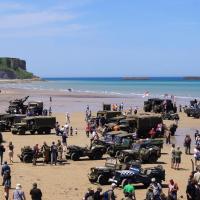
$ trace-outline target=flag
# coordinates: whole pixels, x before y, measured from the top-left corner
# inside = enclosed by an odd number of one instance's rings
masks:
[[[147,91],[143,94],[143,98],[149,96],[149,92]]]

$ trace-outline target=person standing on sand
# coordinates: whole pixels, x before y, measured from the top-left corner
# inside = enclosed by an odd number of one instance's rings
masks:
[[[171,179],[169,184],[168,187],[168,200],[177,200],[177,192],[179,188],[178,187],[177,183],[176,182],[175,184],[173,179]]]
[[[166,144],[170,144],[171,134],[172,133],[168,130],[165,130],[165,132]]]
[[[155,179],[156,178],[152,178],[151,180],[152,184],[151,182],[150,187],[152,187],[153,188],[154,200],[160,200],[161,198],[160,197],[162,190],[162,188],[159,182],[158,184]]]
[[[32,200],[42,200],[42,193],[40,189],[38,188],[37,187],[37,183],[33,183],[33,187],[30,191],[30,195]]]
[[[179,166],[181,162],[181,158],[182,152],[180,149],[180,147],[177,147],[177,150],[175,150],[175,169],[178,170],[180,169]]]
[[[55,142],[52,142],[51,149],[51,165],[53,165],[53,162],[56,166],[57,162],[57,155],[58,151],[57,150],[57,145],[56,147]]]
[[[58,157],[58,161],[61,165],[62,160],[63,148],[63,147],[60,140],[59,139],[57,145]]]
[[[5,151],[5,149],[3,145],[1,143],[0,145],[0,154],[1,164],[2,166],[3,160],[3,155]]]
[[[13,158],[14,150],[14,146],[11,141],[10,143],[9,141],[8,150],[9,148],[8,153],[8,154],[10,162],[11,163],[13,163]]]
[[[172,144],[171,153],[171,168],[174,168],[175,164],[175,144]]]
[[[22,191],[22,187],[21,184],[17,184],[16,187],[16,188],[13,193],[13,200],[26,200],[25,194],[23,190]]]
[[[44,142],[42,147],[41,148],[42,154],[43,152],[44,161],[43,162],[47,164],[49,163],[50,159],[50,147],[46,144],[48,143]]]
[[[66,123],[70,123],[70,115],[67,111],[66,116]]]
[[[186,135],[184,140],[185,154],[189,154],[190,156],[191,143],[191,139],[190,135]]]

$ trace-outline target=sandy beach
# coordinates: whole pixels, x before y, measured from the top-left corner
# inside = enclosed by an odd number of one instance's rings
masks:
[[[11,166],[12,176],[12,188],[14,188],[17,182],[21,184],[28,200],[30,199],[29,191],[30,191],[33,182],[37,182],[43,193],[43,200],[65,200],[81,200],[88,187],[97,188],[97,185],[92,185],[88,180],[87,175],[91,167],[104,165],[107,154],[101,161],[90,161],[86,158],[76,162],[69,160],[62,165],[52,166],[39,163],[35,166],[28,164],[21,163],[17,156],[23,146],[28,145],[32,146],[36,144],[42,145],[45,140],[50,145],[53,141],[57,142],[57,140],[61,138],[53,133],[50,135],[29,135],[23,136],[13,135],[7,131],[3,135],[5,142],[4,144],[6,148],[9,141],[12,141],[15,147],[14,162]],[[131,105],[136,105],[141,108],[143,102],[133,98],[126,98],[110,96],[92,95],[68,94],[61,92],[52,93],[49,91],[32,91],[16,89],[10,89],[8,90],[2,90],[0,98],[0,112],[4,112],[8,105],[8,101],[17,98],[30,95],[30,100],[41,100],[45,102],[46,107],[52,106],[53,114],[61,124],[65,124],[65,113],[70,111],[71,117],[71,124],[73,127],[78,129],[78,135],[70,136],[68,140],[68,145],[75,144],[85,146],[89,144],[89,139],[86,137],[84,129],[85,129],[84,113],[86,105],[90,105],[94,115],[96,111],[102,107],[102,103],[119,103],[123,101],[126,109]],[[166,171],[166,180],[164,183],[164,192],[167,193],[166,185],[172,177],[179,186],[178,196],[183,195],[186,200],[185,191],[188,177],[191,171],[191,163],[190,159],[193,158],[193,155],[184,155],[183,141],[185,134],[191,134],[194,143],[193,133],[195,129],[200,129],[199,119],[188,118],[184,113],[179,113],[180,115],[179,127],[177,131],[176,136],[172,138],[172,141],[181,146],[183,152],[181,168],[178,172],[170,168],[170,153],[171,145],[164,145],[162,151],[162,155],[157,164],[162,164]],[[136,185],[136,194],[137,200],[142,200],[145,198],[146,190],[142,185]],[[122,189],[118,188],[115,191],[117,199],[121,199],[123,195]],[[0,197],[3,197],[3,187],[0,185]],[[8,152],[6,151],[5,156],[5,160],[8,160]],[[53,102],[49,103],[49,96],[52,96]],[[102,186],[104,191],[111,186]],[[155,165],[146,164],[142,167],[155,166]],[[168,125],[174,122],[171,121],[164,121]],[[12,189],[10,193],[12,195]]]

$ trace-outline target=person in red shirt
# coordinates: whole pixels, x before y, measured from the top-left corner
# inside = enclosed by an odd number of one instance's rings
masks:
[[[154,128],[152,128],[149,132],[150,137],[153,138],[155,137],[156,132]]]

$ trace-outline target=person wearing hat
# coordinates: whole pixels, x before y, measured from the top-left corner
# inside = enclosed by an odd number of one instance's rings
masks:
[[[144,200],[154,200],[154,197],[153,188],[154,187],[150,186],[149,187],[146,194],[146,199]]]
[[[16,188],[13,193],[13,200],[26,200],[25,193],[23,192],[21,184],[18,183],[16,186]]]
[[[153,178],[151,180],[152,184],[151,182],[150,187],[154,188],[153,189],[154,200],[160,200],[160,196],[162,191],[162,188],[160,184],[156,182],[156,180],[157,179]]]
[[[42,200],[42,193],[40,189],[38,188],[37,187],[37,183],[33,183],[33,187],[30,191],[30,195],[32,200]]]

